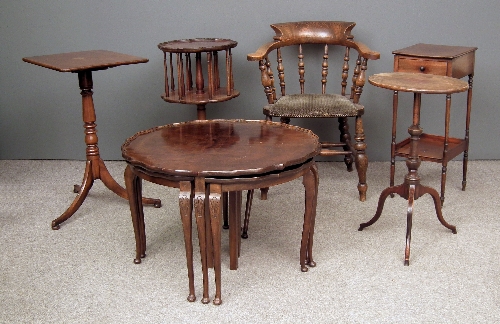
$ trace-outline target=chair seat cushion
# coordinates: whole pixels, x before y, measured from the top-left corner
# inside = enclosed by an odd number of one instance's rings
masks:
[[[337,94],[294,94],[281,97],[273,104],[268,105],[264,107],[264,114],[273,117],[307,118],[316,117],[349,117],[361,115],[364,109],[362,105],[351,103],[353,102],[344,96]]]

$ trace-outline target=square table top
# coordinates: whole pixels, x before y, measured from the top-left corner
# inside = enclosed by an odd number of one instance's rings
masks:
[[[105,50],[91,50],[89,51],[85,51],[64,53],[23,58],[23,61],[61,72],[77,72],[87,70],[100,70],[122,65],[145,63],[149,61],[147,58],[138,57]]]

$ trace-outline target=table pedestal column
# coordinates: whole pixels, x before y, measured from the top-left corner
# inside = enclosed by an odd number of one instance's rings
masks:
[[[70,218],[79,208],[87,196],[95,180],[100,178],[106,187],[124,199],[128,199],[126,190],[113,179],[106,167],[104,162],[100,157],[98,145],[98,140],[95,122],[96,118],[92,95],[93,91],[92,70],[83,70],[78,73],[79,85],[81,90],[82,100],[82,106],[86,149],[86,156],[87,160],[83,180],[81,185],[75,185],[74,190],[77,195],[68,209],[60,216],[51,223],[52,229],[57,230],[60,228],[60,224]],[[143,198],[143,204],[151,204],[158,208],[161,207],[161,200],[148,198]]]

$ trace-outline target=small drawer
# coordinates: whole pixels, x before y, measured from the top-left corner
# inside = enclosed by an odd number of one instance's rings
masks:
[[[400,58],[396,58],[395,71],[400,72],[422,73],[440,75],[447,76],[447,61],[428,60],[403,57],[398,57]]]

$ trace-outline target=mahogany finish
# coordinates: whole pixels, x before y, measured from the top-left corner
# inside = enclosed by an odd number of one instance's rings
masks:
[[[51,222],[52,229],[56,230],[60,228],[60,224],[70,218],[79,208],[87,196],[93,184],[94,180],[101,179],[105,186],[124,199],[128,199],[126,190],[117,183],[112,177],[106,167],[104,162],[100,157],[96,125],[96,118],[92,95],[93,82],[92,77],[92,72],[122,65],[142,63],[147,63],[149,59],[103,50],[94,50],[90,51],[75,52],[31,57],[24,57],[23,61],[61,72],[69,72],[78,73],[79,84],[81,91],[84,128],[86,148],[86,156],[87,160],[83,180],[81,186],[75,185],[74,192],[78,194],[68,209],[59,217]],[[161,207],[161,201],[157,199],[144,198],[144,203],[148,204],[152,204],[156,207]]]
[[[203,120],[206,119],[206,104],[226,101],[239,96],[239,92],[234,89],[234,83],[232,69],[232,58],[231,49],[237,46],[237,42],[228,39],[210,38],[197,38],[193,39],[174,40],[158,44],[158,46],[164,53],[165,91],[161,97],[166,101],[172,103],[193,104],[197,105],[197,119]],[[225,86],[221,86],[221,69],[219,67],[219,52],[224,50],[225,54],[224,62],[225,66]],[[206,76],[203,71],[202,53],[206,53]],[[205,87],[205,78],[209,79]]]
[[[467,76],[469,85],[467,100],[467,108],[465,124],[465,135],[463,139],[453,138],[449,136],[450,111],[448,106],[445,112],[445,131],[444,136],[425,134],[421,135],[418,154],[422,161],[430,161],[442,164],[441,183],[441,204],[444,204],[447,167],[448,162],[463,152],[463,171],[462,190],[466,189],[466,180],[468,159],[470,115],[471,111],[473,81],[476,47],[468,47],[426,44],[420,43],[409,47],[394,51],[394,72],[407,72],[442,75],[459,79]],[[396,144],[396,128],[397,110],[393,110],[393,127],[392,132],[390,186],[394,186],[395,162],[395,156],[408,157],[410,137]]]
[[[193,104],[197,105],[197,119],[206,120],[206,104],[226,101],[239,96],[239,92],[235,90],[232,69],[232,58],[231,49],[237,46],[237,42],[229,39],[211,38],[197,38],[176,40],[160,43],[157,47],[164,52],[164,68],[165,92],[161,95],[165,101],[172,103]],[[221,86],[221,74],[219,66],[219,51],[225,51],[225,86]],[[246,214],[249,218],[253,196],[253,190],[247,193]],[[227,203],[224,206],[224,228],[229,229]],[[202,60],[202,53],[206,53],[206,67],[204,68]],[[228,197],[226,192],[223,199],[227,202]],[[208,79],[208,83],[205,87],[205,79]]]
[[[419,43],[405,48],[393,51],[394,57],[394,72],[407,72],[433,74],[449,76],[459,79],[474,74],[475,54],[477,47],[469,47],[457,46],[439,45]]]
[[[366,147],[362,118],[364,107],[358,103],[366,80],[367,60],[378,60],[380,53],[370,50],[365,44],[355,41],[351,32],[356,23],[340,21],[304,21],[271,24],[276,34],[271,42],[264,44],[255,52],[247,55],[248,61],[258,61],[261,74],[261,81],[269,104],[263,108],[267,121],[278,116],[283,123],[289,123],[291,118],[338,118],[341,142],[322,142],[321,156],[343,155],[348,171],[352,171],[352,163],[355,162],[359,180],[358,185],[360,202],[366,200],[366,173],[368,161],[365,151]],[[333,74],[340,77],[337,83],[328,82],[328,77],[336,57],[339,61],[338,68]],[[348,117],[355,118],[355,134],[352,142],[349,130]],[[354,68],[350,69],[349,62],[353,53],[356,53],[352,63]],[[274,67],[270,56],[276,56]],[[291,59],[294,55],[297,59],[296,63]],[[310,72],[306,73],[306,66]],[[306,77],[311,72],[311,77]]]
[[[123,158],[129,163],[125,173],[126,186],[130,197],[130,206],[136,241],[136,263],[140,263],[146,252],[146,240],[143,210],[141,200],[141,179],[180,189],[179,202],[185,240],[189,285],[189,302],[196,299],[194,289],[193,250],[191,239],[191,215],[193,208],[198,231],[203,275],[203,303],[209,303],[208,268],[213,264],[215,275],[216,291],[213,304],[221,304],[221,217],[224,193],[229,192],[229,222],[236,226],[230,226],[230,269],[237,269],[241,240],[241,191],[277,185],[302,177],[305,190],[305,207],[300,256],[301,271],[308,271],[307,265],[315,266],[312,255],[312,249],[318,185],[318,173],[313,158],[320,152],[320,144],[317,136],[303,128],[267,121],[223,120],[198,120],[189,122],[166,125],[139,132],[127,140],[122,147]]]
[[[367,222],[360,224],[359,231],[375,223],[381,215],[386,198],[390,195],[396,194],[408,200],[405,258],[404,264],[409,265],[411,233],[414,201],[426,193],[431,195],[434,201],[435,209],[437,217],[441,224],[456,234],[456,227],[447,223],[442,216],[441,205],[441,201],[438,192],[433,188],[421,185],[418,171],[421,161],[419,154],[419,142],[423,132],[420,123],[421,93],[432,94],[446,94],[446,105],[448,110],[451,104],[451,94],[466,91],[469,87],[468,83],[461,80],[449,77],[429,74],[395,72],[393,73],[384,73],[373,75],[369,77],[369,82],[376,86],[394,91],[393,102],[393,107],[396,112],[398,104],[398,91],[410,92],[414,92],[413,117],[413,124],[407,129],[410,135],[409,152],[406,163],[408,172],[403,183],[396,186],[391,186],[383,190],[379,198],[377,209],[373,218]]]

